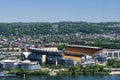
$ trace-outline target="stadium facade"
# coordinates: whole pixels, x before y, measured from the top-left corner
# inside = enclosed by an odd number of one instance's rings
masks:
[[[93,56],[98,53],[98,52],[102,50],[102,49],[98,47],[84,46],[73,45],[69,45],[64,48],[66,49],[61,50],[59,50],[55,47],[43,48],[31,48],[29,47],[28,49],[30,53],[27,57],[29,60],[34,61],[39,61],[41,63],[54,64],[58,65],[56,64],[67,65],[74,65],[79,64],[86,61],[92,61]],[[23,56],[21,57],[25,58],[24,53],[22,53]]]

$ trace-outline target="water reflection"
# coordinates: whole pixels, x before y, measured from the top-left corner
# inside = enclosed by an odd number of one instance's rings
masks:
[[[0,80],[120,80],[120,75],[103,75],[89,76],[91,75],[87,76],[38,76],[40,75],[35,76],[31,76],[29,75],[28,77],[28,75],[24,78],[23,76],[11,77],[0,77]]]

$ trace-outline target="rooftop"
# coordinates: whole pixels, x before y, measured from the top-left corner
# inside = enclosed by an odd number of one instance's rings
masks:
[[[86,48],[97,49],[103,49],[99,47],[88,46],[76,45],[66,45],[69,47],[79,47]]]

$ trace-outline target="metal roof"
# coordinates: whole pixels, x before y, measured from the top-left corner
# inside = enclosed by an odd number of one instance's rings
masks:
[[[76,45],[66,45],[69,47],[79,47],[86,48],[97,49],[103,49],[99,47],[88,46]]]

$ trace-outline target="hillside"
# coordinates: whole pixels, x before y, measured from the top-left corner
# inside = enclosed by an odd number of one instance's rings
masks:
[[[94,33],[92,34],[97,33],[97,34],[108,33],[120,33],[120,23],[118,22],[112,22],[96,23],[80,22],[59,22],[57,23],[0,23],[0,34],[6,36],[8,36],[12,34],[16,34],[20,35],[24,34],[29,35],[33,36],[31,35],[46,34],[64,34],[79,33],[79,32],[88,34],[90,33]]]

